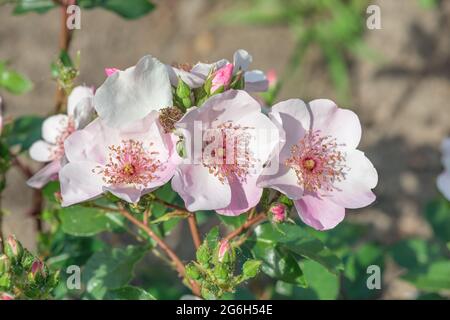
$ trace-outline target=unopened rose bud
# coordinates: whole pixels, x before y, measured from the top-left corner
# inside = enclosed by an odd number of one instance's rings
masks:
[[[41,261],[37,259],[33,263],[31,267],[31,271],[28,274],[28,280],[31,282],[37,282],[42,280],[46,278],[47,274],[46,269],[45,271],[45,266],[42,261]]]
[[[276,72],[273,68],[266,73],[266,77],[268,81],[269,88],[271,88],[277,85],[278,81],[278,77]]]
[[[105,68],[104,70],[107,77],[108,77],[114,74],[119,71],[120,71],[119,69],[115,68]]]
[[[229,243],[228,240],[222,240],[219,246],[218,256],[218,260],[219,262],[223,262],[226,254],[230,251],[231,248]]]
[[[4,293],[0,293],[0,300],[14,300],[14,296],[10,295],[12,294]]]
[[[216,93],[220,91],[219,89],[223,88],[223,90],[226,90],[229,86],[231,82],[233,74],[233,68],[234,68],[233,64],[229,63],[223,67],[216,71],[213,75],[211,90],[211,93]]]
[[[278,223],[284,222],[286,220],[287,216],[286,211],[287,213],[286,207],[284,204],[278,203],[274,203],[270,208],[270,213],[272,214],[272,218],[273,222]]]
[[[5,253],[13,264],[20,261],[22,257],[23,253],[23,248],[21,244],[17,241],[15,237],[11,235],[12,236],[9,236],[5,244],[5,245],[4,249]]]

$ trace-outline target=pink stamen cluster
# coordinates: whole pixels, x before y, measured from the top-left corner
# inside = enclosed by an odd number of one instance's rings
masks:
[[[131,184],[146,187],[158,177],[154,173],[161,169],[161,162],[154,157],[159,153],[146,150],[141,142],[130,139],[122,141],[122,144],[118,146],[113,145],[109,147],[110,152],[108,163],[102,168],[98,168],[97,173],[103,175],[104,182],[110,185],[122,185]],[[153,145],[151,142],[150,147]]]
[[[76,131],[75,123],[73,119],[74,118],[69,117],[67,121],[67,125],[63,128],[59,134],[56,139],[55,147],[52,148],[53,158],[56,160],[61,159],[64,155],[64,143],[67,138],[75,131]]]
[[[213,136],[211,140],[205,142],[202,154],[203,158],[203,165],[208,167],[210,173],[214,175],[223,183],[235,181],[237,179],[242,182],[246,182],[246,177],[254,166],[256,161],[249,150],[249,145],[251,137],[249,132],[245,131],[251,128],[247,127],[236,126],[229,122],[225,122],[217,127],[213,132],[218,132],[219,137]],[[215,148],[209,153],[205,150],[208,145],[215,142],[216,137],[218,140],[219,146]]]
[[[291,157],[286,160],[286,165],[294,169],[297,176],[299,185],[303,186],[305,191],[310,192],[316,192],[320,190],[329,192],[335,190],[334,184],[345,179],[345,172],[347,168],[345,164],[345,154],[339,150],[340,145],[337,144],[336,140],[330,136],[322,136],[319,131],[308,132],[297,144],[291,147]]]

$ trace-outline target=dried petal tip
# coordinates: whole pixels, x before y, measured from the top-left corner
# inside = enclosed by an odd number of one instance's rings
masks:
[[[287,213],[286,207],[284,204],[278,203],[274,203],[270,208],[270,213],[272,214],[272,218],[273,222],[278,223],[284,222],[286,220],[287,216],[286,211]]]
[[[160,113],[159,120],[165,132],[165,133],[169,133],[173,131],[175,127],[175,123],[179,121],[183,116],[182,112],[179,108],[175,107],[168,107],[160,110]]]

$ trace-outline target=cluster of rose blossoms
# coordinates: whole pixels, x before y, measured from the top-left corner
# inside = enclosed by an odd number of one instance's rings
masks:
[[[232,63],[224,59],[212,64],[205,64],[168,66],[150,56],[143,57],[136,65],[125,70],[106,68],[107,79],[97,90],[84,86],[76,87],[69,96],[67,114],[52,116],[44,122],[42,130],[43,140],[35,143],[29,151],[34,160],[50,163],[28,181],[30,186],[40,188],[52,179],[60,179],[62,205],[67,206],[95,199],[108,192],[130,203],[137,203],[142,196],[171,181],[172,188],[180,195],[188,211],[213,210],[220,214],[234,216],[248,211],[260,202],[264,188],[275,189],[292,200],[301,219],[307,224],[318,230],[331,229],[344,219],[346,208],[360,208],[370,204],[376,199],[372,190],[377,184],[377,171],[363,153],[357,149],[361,136],[360,121],[354,112],[339,108],[331,100],[319,99],[307,103],[299,99],[286,100],[267,108],[250,94],[268,90],[268,79],[260,70],[248,71],[253,58],[244,50],[237,50]],[[281,213],[275,209],[276,219]]]

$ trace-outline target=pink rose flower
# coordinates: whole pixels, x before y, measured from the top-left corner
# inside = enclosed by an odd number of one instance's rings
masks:
[[[131,67],[123,71],[116,69],[97,90],[95,94],[94,101],[95,108],[100,117],[104,120],[107,125],[118,128],[126,126],[135,121],[141,120],[153,111],[172,106],[172,90],[166,68],[162,63],[152,56],[148,55],[140,59],[136,66]]]
[[[201,108],[191,108],[176,125],[178,132],[183,136],[187,156],[178,166],[172,182],[172,188],[183,198],[186,207],[189,211],[206,210],[216,210],[219,214],[230,215],[238,215],[257,205],[262,194],[262,189],[256,185],[256,180],[262,170],[263,166],[275,150],[279,139],[278,130],[268,117],[261,113],[261,105],[243,90],[229,90],[224,93],[216,95],[207,100]]]
[[[361,137],[361,126],[357,115],[351,111],[338,108],[334,102],[325,99],[315,100],[307,104],[297,98],[276,104],[270,114],[271,119],[286,133],[281,142],[282,148],[280,154],[278,171],[274,174],[263,173],[258,180],[259,187],[270,187],[278,190],[294,200],[295,206],[301,218],[305,223],[318,230],[324,230],[333,228],[345,218],[345,208],[359,208],[371,204],[376,198],[372,190],[377,184],[378,178],[377,171],[369,160],[365,157],[364,153],[356,149]]]
[[[228,87],[231,82],[233,73],[233,68],[234,68],[233,64],[229,63],[223,67],[215,72],[213,77],[211,91],[213,93],[219,89],[220,87],[224,87],[225,91]]]
[[[437,184],[438,188],[443,195],[450,201],[450,138],[448,138],[443,141],[442,146],[442,151],[443,155],[442,157],[442,161],[444,168],[444,173],[440,174],[437,180]]]
[[[93,104],[94,88],[83,86],[79,86],[74,88],[68,98],[67,110],[67,114],[60,114],[51,116],[44,121],[42,127],[42,135],[43,139],[36,142],[32,145],[29,151],[30,157],[36,161],[43,162],[49,162],[49,164],[39,171],[31,178],[26,182],[30,187],[37,188],[41,188],[46,185],[49,181],[56,179],[64,157],[64,142],[66,138],[76,130],[80,129],[87,125],[94,118],[94,108]]]
[[[110,127],[106,125],[105,120],[98,118],[82,130],[74,132],[65,142],[65,150],[68,163],[61,170],[59,176],[61,185],[62,207],[98,198],[103,192],[110,192],[116,196],[130,203],[137,203],[142,195],[147,194],[168,181],[173,175],[175,169],[174,160],[176,156],[171,135],[165,133],[158,120],[158,111],[152,111],[147,117],[120,129]]]
[[[183,68],[166,65],[168,71],[171,84],[176,87],[178,83],[178,78],[181,78],[190,88],[197,88],[203,85],[211,71],[218,70],[231,63],[227,59],[222,59],[212,64],[198,63],[192,67],[187,68],[184,66]],[[264,73],[259,70],[248,71],[249,67],[253,59],[251,55],[246,50],[240,49],[234,53],[233,60],[233,74],[235,74],[241,70],[244,72],[245,85],[244,90],[248,92],[263,92],[268,90],[268,82]]]

